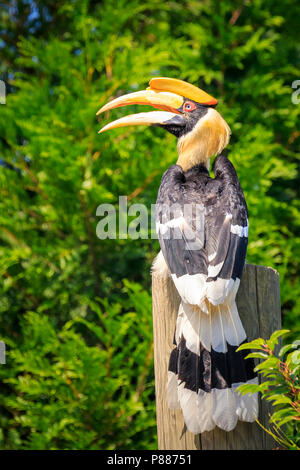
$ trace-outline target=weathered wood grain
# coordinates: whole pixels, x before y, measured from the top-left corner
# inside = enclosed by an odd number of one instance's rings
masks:
[[[276,446],[269,436],[260,427],[257,423],[249,423],[239,422],[235,429],[229,433],[216,428],[210,432],[194,435],[186,429],[181,411],[170,411],[167,406],[165,394],[169,356],[172,349],[178,308],[180,299],[172,280],[153,275],[152,281],[154,343],[154,355],[158,444],[160,450],[210,450],[233,449],[238,450],[271,449]],[[281,329],[280,290],[278,273],[271,268],[246,264],[237,298],[238,310],[249,340],[259,337],[268,338],[275,329]],[[268,409],[263,401],[260,405],[259,421],[265,426],[268,422]]]

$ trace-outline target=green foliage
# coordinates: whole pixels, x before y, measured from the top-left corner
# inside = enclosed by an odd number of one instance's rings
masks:
[[[30,448],[153,448],[155,444],[155,408],[153,379],[150,290],[150,264],[159,247],[155,239],[98,240],[96,233],[98,204],[111,203],[117,208],[119,195],[127,195],[129,203],[138,202],[150,207],[155,201],[162,173],[176,161],[176,139],[159,128],[125,128],[98,136],[97,131],[110,120],[128,114],[128,109],[117,109],[96,121],[96,111],[113,96],[145,88],[152,76],[169,76],[188,80],[220,99],[218,108],[232,128],[230,158],[235,165],[249,206],[250,232],[247,262],[271,266],[280,271],[283,326],[290,329],[295,339],[299,331],[299,221],[299,106],[292,103],[292,81],[299,79],[300,48],[297,6],[293,0],[217,1],[197,1],[79,0],[68,2],[64,0],[9,0],[0,11],[0,78],[7,82],[7,105],[0,105],[0,308],[0,336],[7,344],[7,364],[1,367],[1,447],[7,449]]]
[[[3,432],[1,438],[2,448],[40,449],[90,449],[143,448],[155,445],[155,422],[152,411],[153,405],[153,378],[149,370],[152,360],[152,332],[151,317],[146,313],[152,308],[150,295],[142,291],[139,286],[125,281],[124,290],[127,294],[123,304],[118,302],[110,303],[106,300],[98,303],[87,299],[84,307],[89,308],[91,313],[89,321],[85,317],[79,316],[69,321],[57,332],[50,317],[33,312],[26,313],[21,322],[21,333],[24,341],[19,349],[10,341],[11,350],[6,368],[0,369],[4,387],[12,387],[15,393],[10,395],[1,394],[0,405],[8,411],[0,417],[1,429],[12,429],[6,436]],[[135,310],[139,303],[139,316]],[[90,335],[90,341],[93,345],[86,344]]]
[[[258,350],[247,355],[247,358],[263,359],[254,369],[265,379],[259,384],[247,384],[239,386],[237,390],[243,394],[260,392],[263,399],[272,402],[273,408],[270,419],[271,429],[266,429],[260,424],[280,445],[291,450],[300,450],[300,429],[299,425],[300,419],[300,341],[297,340],[290,344],[286,344],[278,351],[276,351],[276,346],[280,337],[289,333],[289,330],[277,330],[271,336],[269,340],[265,340],[261,338],[255,340],[244,344],[237,349],[253,349]]]

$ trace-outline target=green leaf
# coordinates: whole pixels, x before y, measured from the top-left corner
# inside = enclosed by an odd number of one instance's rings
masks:
[[[290,358],[292,362],[293,363],[298,365],[299,363],[300,365],[300,351],[296,351],[291,354]]]
[[[267,343],[270,349],[273,351],[274,347],[278,342],[279,337],[283,336],[289,333],[290,331],[291,330],[283,329],[281,330],[277,330],[273,332],[269,340],[267,340]]]
[[[256,353],[251,353],[247,355],[245,359],[252,358],[256,358],[265,359],[269,357],[270,356],[266,353],[260,352],[254,352]]]
[[[297,340],[292,343],[284,346],[280,349],[279,354],[280,357],[284,356],[288,351],[292,349],[296,349],[300,347],[300,340]]]
[[[263,349],[262,347],[266,342],[264,339],[260,338],[257,339],[247,343],[242,344],[242,345],[237,348],[237,351],[239,351],[247,349]]]
[[[295,415],[295,411],[292,409],[288,408],[284,408],[274,412],[272,415],[271,420],[274,421],[278,421],[278,420],[289,416],[290,417],[294,417]]]
[[[293,345],[292,344],[288,344],[288,345],[283,346],[280,350],[278,354],[280,356],[278,357],[282,357],[291,349],[293,349]]]
[[[280,360],[274,356],[269,356],[268,358],[256,366],[254,370],[257,371],[267,372],[276,368],[277,369],[280,362]]]
[[[288,397],[283,395],[281,396],[278,394],[272,394],[271,396],[267,396],[266,400],[267,399],[269,401],[273,401],[274,406],[275,405],[284,404],[288,404],[292,403],[292,400]]]
[[[289,416],[287,417],[286,417],[282,419],[277,421],[278,426],[280,426],[280,427],[289,422],[297,420],[295,416]]]

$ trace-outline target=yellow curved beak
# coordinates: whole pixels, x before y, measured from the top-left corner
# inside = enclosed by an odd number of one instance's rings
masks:
[[[114,108],[130,105],[138,104],[143,105],[150,105],[156,108],[166,111],[174,112],[179,113],[178,109],[182,106],[184,101],[183,97],[173,93],[156,91],[150,89],[132,93],[127,95],[122,96],[113,100],[102,107],[97,113],[97,115],[103,112],[110,110]]]
[[[173,120],[175,123],[177,119],[178,124],[180,123],[179,120],[183,118],[174,113],[165,111],[154,111],[152,112],[148,112],[135,114],[123,117],[108,124],[101,129],[98,133],[101,133],[111,129],[128,126],[147,125],[163,125],[169,121]]]
[[[110,129],[132,125],[163,125],[168,121],[175,118],[178,122],[178,115],[182,115],[182,107],[186,99],[193,100],[200,104],[208,106],[216,106],[217,100],[202,90],[188,83],[181,80],[162,77],[151,79],[149,88],[145,90],[132,93],[116,98],[102,107],[97,113],[97,115],[103,112],[119,107],[136,104],[149,105],[163,111],[155,112],[141,113],[127,116],[117,120],[103,127],[99,132],[100,133]]]

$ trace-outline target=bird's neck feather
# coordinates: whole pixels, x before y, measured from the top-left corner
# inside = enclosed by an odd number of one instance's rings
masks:
[[[186,171],[196,165],[202,163],[209,169],[209,161],[212,156],[221,153],[228,143],[230,138],[230,129],[227,123],[215,109],[209,107],[209,109],[205,116],[201,118],[191,131],[178,139],[178,145],[177,145],[179,157],[178,156],[177,164],[181,166],[184,171]]]

